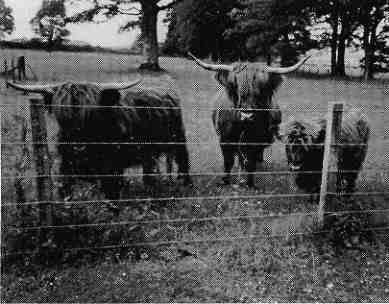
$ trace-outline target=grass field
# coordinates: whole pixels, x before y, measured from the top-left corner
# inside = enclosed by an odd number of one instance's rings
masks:
[[[217,187],[222,171],[222,158],[210,117],[213,98],[217,90],[217,83],[209,72],[205,72],[186,59],[162,57],[161,64],[168,74],[144,74],[144,86],[155,85],[177,89],[182,99],[183,115],[195,184],[192,189],[171,185],[164,178],[151,198],[152,202],[143,204],[142,220],[192,219],[184,223],[150,224],[140,241],[195,240],[218,238],[218,242],[197,242],[159,246],[144,246],[140,252],[132,251],[124,256],[112,254],[93,262],[84,262],[85,256],[69,264],[41,268],[28,263],[23,267],[8,267],[2,274],[2,300],[8,302],[136,302],[250,301],[349,301],[389,301],[389,261],[387,235],[371,245],[363,241],[339,253],[312,234],[293,236],[294,233],[306,233],[312,230],[310,216],[276,217],[282,214],[316,211],[317,207],[304,198],[241,198],[242,196],[299,193],[290,175],[269,174],[256,177],[257,190],[250,190],[239,184],[239,177],[231,187]],[[357,192],[389,191],[388,173],[389,145],[388,84],[380,81],[367,83],[348,80],[295,77],[287,78],[275,97],[281,106],[284,121],[291,117],[316,117],[326,115],[328,101],[343,101],[347,107],[361,107],[370,120],[372,132],[368,155],[358,182]],[[65,80],[98,81],[131,80],[138,77],[136,69],[141,59],[133,56],[98,54],[47,53],[32,51],[2,51],[2,57],[25,54],[40,81],[61,81]],[[22,117],[28,117],[27,108],[10,106],[27,104],[28,97],[5,89],[1,82],[0,91],[2,110],[2,142],[20,141]],[[85,220],[89,223],[132,220],[140,217],[130,205],[123,209],[119,219],[111,218],[99,204],[85,210],[76,208],[72,213],[86,212]],[[268,172],[287,170],[282,143],[276,143],[264,153],[266,161],[260,170]],[[15,168],[20,158],[21,146],[3,145],[2,150],[2,177],[20,174]],[[6,226],[15,224],[17,208],[2,208],[2,250],[13,234],[8,233]],[[143,189],[139,179],[131,178],[122,194],[124,198],[151,197]],[[389,196],[360,197],[360,203],[370,209],[386,209]],[[16,199],[13,179],[3,179],[1,193],[3,203],[14,203]],[[106,235],[107,230],[89,229],[91,242],[81,247],[106,245],[103,241],[116,239]],[[114,231],[119,242],[134,241],[131,235],[136,227],[122,227]],[[34,183],[24,180],[26,202],[35,200]],[[56,126],[54,121],[48,117],[49,137],[55,141]],[[166,203],[158,202],[157,197],[173,197],[177,198]],[[222,217],[226,219],[195,221],[206,217]],[[33,174],[33,167],[27,166],[25,174]],[[226,197],[216,200],[203,198],[209,196]],[[194,253],[186,258],[183,249]],[[176,197],[194,197],[190,199],[181,200]],[[132,168],[129,173],[141,172]],[[233,237],[235,241],[221,241]],[[81,233],[78,229],[68,233]],[[259,238],[243,239],[255,235]],[[251,219],[235,219],[243,216]]]

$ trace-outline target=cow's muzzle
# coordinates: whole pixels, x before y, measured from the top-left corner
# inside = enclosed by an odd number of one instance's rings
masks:
[[[301,166],[299,165],[297,165],[289,164],[290,171],[296,172],[297,171],[301,170]]]
[[[248,111],[250,110],[246,111],[242,110],[240,112],[240,120],[242,121],[249,122],[254,120],[254,115],[253,111]]]

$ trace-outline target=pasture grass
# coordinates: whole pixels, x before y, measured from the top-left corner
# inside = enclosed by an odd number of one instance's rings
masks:
[[[46,261],[46,266],[37,264],[29,256],[17,257],[8,266],[3,263],[2,280],[2,302],[255,302],[292,301],[311,302],[315,301],[380,302],[389,300],[387,234],[377,234],[372,244],[364,237],[340,251],[329,244],[325,234],[318,234],[309,215],[282,216],[292,213],[317,212],[317,207],[309,198],[239,198],[264,194],[303,193],[295,187],[291,174],[262,175],[256,178],[257,189],[248,189],[240,183],[239,169],[235,166],[236,177],[232,186],[218,186],[222,169],[222,158],[210,117],[213,97],[216,93],[217,83],[210,73],[202,70],[190,61],[178,58],[161,58],[161,65],[168,73],[143,74],[144,85],[176,89],[181,97],[194,183],[191,189],[161,178],[154,189],[145,191],[140,178],[129,178],[121,196],[129,201],[121,204],[119,217],[113,216],[106,205],[98,203],[86,206],[64,206],[54,210],[59,224],[83,224],[125,221],[150,221],[184,219],[189,221],[142,225],[136,224],[114,227],[75,228],[70,231],[62,230],[51,235],[53,242],[67,253],[58,260]],[[358,192],[377,191],[388,191],[388,171],[389,140],[388,135],[389,117],[381,110],[387,109],[387,84],[380,82],[361,83],[349,80],[311,79],[288,77],[275,96],[283,111],[283,119],[287,120],[292,116],[303,118],[325,116],[328,101],[343,101],[349,106],[362,107],[371,122],[372,134],[367,158],[358,183]],[[20,51],[25,55],[42,81],[82,80],[95,81],[131,80],[139,76],[135,69],[141,60],[134,56],[99,54],[48,53],[33,51]],[[37,225],[36,210],[21,210],[13,207],[2,210],[2,251],[35,249],[33,241],[40,237],[36,232],[25,236],[24,232],[6,230],[10,226]],[[2,106],[2,142],[20,141],[21,121],[29,120],[28,107]],[[15,145],[4,145],[2,149],[2,176],[33,175],[32,153],[28,156],[22,173],[20,168],[22,147]],[[282,144],[277,142],[265,152],[265,163],[257,171],[287,171]],[[145,245],[122,250],[109,250],[91,249],[80,252],[66,251],[68,247],[96,247],[114,244],[131,244],[139,242],[160,242],[165,241],[182,241],[172,245]],[[74,198],[78,200],[104,198],[91,183],[79,183],[74,188]],[[388,196],[362,196],[355,199],[366,209],[387,209]],[[1,200],[9,204],[17,201],[14,179],[2,179]],[[1,104],[26,105],[29,98],[1,87]],[[30,177],[23,180],[25,201],[34,201],[36,197],[34,182]],[[56,122],[47,116],[49,136],[55,142]],[[145,202],[135,202],[133,198],[150,198]],[[138,168],[132,168],[127,173],[142,173]],[[11,56],[13,51],[5,51],[5,56]],[[215,216],[219,220],[203,220]],[[201,242],[211,238],[219,241]],[[31,129],[26,140],[31,140]],[[54,146],[49,146],[54,157]],[[235,219],[249,216],[258,218]],[[217,200],[208,197],[226,197]],[[30,217],[21,217],[26,212]],[[167,201],[160,198],[172,198]]]

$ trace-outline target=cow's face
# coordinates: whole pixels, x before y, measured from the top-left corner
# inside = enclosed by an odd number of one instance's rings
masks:
[[[274,93],[282,81],[281,75],[293,72],[301,66],[310,56],[303,59],[292,67],[271,67],[260,63],[244,62],[246,63],[239,62],[228,65],[226,64],[210,64],[202,61],[189,52],[189,56],[193,58],[198,65],[207,70],[216,72],[216,79],[226,90],[230,99],[233,101],[234,108],[238,110],[242,121],[255,121],[257,116],[261,117],[264,115],[257,115],[261,109],[268,110],[271,106],[271,100]]]
[[[308,143],[305,137],[294,136],[292,133],[289,137],[288,135],[287,141],[285,144],[285,149],[288,163],[290,171],[298,171],[302,169],[304,162],[304,161],[308,155],[309,149]]]
[[[309,157],[309,154],[312,147],[312,139],[311,135],[308,135],[306,131],[304,126],[296,122],[288,124],[285,128],[288,130],[283,130],[284,134],[282,135],[285,146],[285,150],[290,171],[297,171],[301,170],[304,164]]]
[[[281,81],[282,78],[278,75],[273,75],[273,77],[268,73],[265,70],[263,65],[254,63],[238,63],[233,66],[232,71],[218,71],[215,76],[216,80],[225,88],[230,99],[232,100],[234,108],[238,111],[240,120],[243,122],[252,122],[255,120],[256,114],[263,114],[260,110],[269,108],[272,96],[274,91]],[[270,85],[272,79],[275,78],[280,81],[274,86]]]

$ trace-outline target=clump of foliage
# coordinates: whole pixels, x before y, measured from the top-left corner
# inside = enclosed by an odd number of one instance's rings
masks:
[[[350,198],[344,199],[334,199],[330,204],[337,207],[333,209],[334,214],[330,213],[325,216],[323,229],[325,232],[322,236],[321,240],[332,245],[335,249],[340,250],[351,248],[357,248],[363,245],[374,241],[374,235],[371,229],[371,224],[369,220],[369,214],[364,211],[366,207],[358,201]],[[347,210],[347,212],[342,212],[342,210]]]
[[[14,29],[14,18],[12,15],[12,9],[9,7],[5,5],[4,0],[0,0],[0,38],[3,38],[4,34],[4,33],[9,34],[11,34]]]
[[[52,50],[55,45],[59,45],[63,42],[64,38],[70,35],[70,31],[66,29],[66,25],[64,19],[66,15],[65,5],[64,0],[44,0],[41,7],[36,14],[34,18],[31,19],[30,23],[34,32],[43,38],[47,41],[47,49]]]

